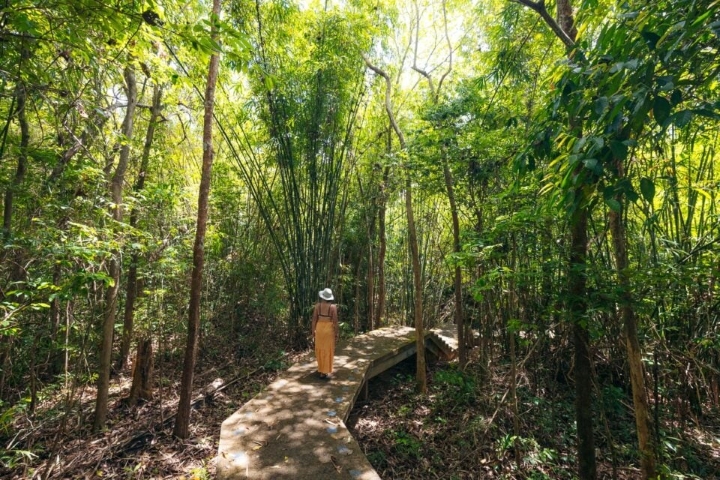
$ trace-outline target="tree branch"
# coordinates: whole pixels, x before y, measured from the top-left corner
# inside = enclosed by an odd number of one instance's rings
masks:
[[[565,45],[569,49],[575,47],[575,42],[560,26],[557,22],[548,12],[544,0],[538,0],[537,2],[530,0],[510,0],[533,10],[538,13],[555,34]]]
[[[414,4],[416,17],[415,22],[415,36],[414,47],[413,64],[411,68],[417,72],[425,78],[428,82],[429,87],[431,95],[431,98],[436,99],[436,92],[435,88],[434,83],[430,74],[426,71],[422,69],[417,66],[417,59],[419,38],[420,20],[419,6],[415,0]]]
[[[446,2],[443,0],[442,5],[444,30],[445,38],[447,43],[449,55],[448,60],[448,66],[447,70],[443,73],[438,83],[437,91],[439,95],[442,85],[447,76],[451,73],[453,66],[453,49],[448,30],[447,15]]]
[[[362,57],[367,67],[377,74],[385,79],[386,86],[385,99],[385,108],[394,131],[397,135],[402,149],[406,149],[406,144],[404,135],[400,129],[393,112],[391,102],[392,83],[389,75],[384,71],[373,64],[363,52]]]

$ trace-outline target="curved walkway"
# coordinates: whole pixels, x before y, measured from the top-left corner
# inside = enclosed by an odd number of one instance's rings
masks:
[[[368,380],[415,353],[415,330],[407,326],[379,329],[354,338],[336,351],[334,378],[329,382],[319,379],[315,373],[316,365],[312,356],[288,369],[282,376],[222,423],[217,466],[218,479],[272,479],[321,480],[327,478],[368,480],[380,478],[375,471],[346,427],[345,422],[357,398]],[[426,344],[431,352],[446,359],[453,358],[457,347],[455,325],[449,325],[426,332]]]

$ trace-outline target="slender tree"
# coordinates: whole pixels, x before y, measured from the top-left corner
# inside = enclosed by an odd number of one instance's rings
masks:
[[[628,270],[629,264],[627,252],[627,243],[621,207],[619,211],[611,210],[609,214],[609,220],[620,292],[619,306],[624,328],[624,338],[629,366],[634,408],[636,428],[641,459],[641,466],[644,478],[653,479],[656,475],[656,466],[655,453],[650,422],[650,411],[648,405],[642,360],[642,354],[638,337],[636,317],[632,299],[630,280]],[[619,161],[617,166],[620,179],[624,177],[623,166]]]
[[[219,52],[211,54],[204,98],[203,143],[203,156],[201,178],[198,197],[198,208],[195,240],[193,250],[193,268],[191,278],[188,329],[188,333],[183,368],[178,409],[174,430],[174,435],[182,439],[188,438],[189,434],[190,413],[194,373],[198,349],[200,325],[200,309],[204,260],[204,249],[212,166],[214,157],[213,144],[213,120],[215,93],[219,69]],[[221,9],[220,0],[213,0],[211,19],[211,39],[217,40],[217,23],[220,17]]]
[[[417,234],[414,217],[412,199],[412,179],[409,171],[406,171],[405,190],[405,204],[408,226],[408,240],[410,247],[413,277],[413,301],[414,323],[416,331],[416,347],[417,355],[416,376],[417,390],[424,395],[427,391],[427,385],[425,351],[425,342],[423,318],[423,291]],[[392,82],[389,75],[383,70],[373,64],[366,55],[362,55],[366,65],[374,72],[385,80],[385,99],[384,106],[393,130],[396,134],[403,152],[407,152],[407,144],[403,133],[398,124],[392,109]]]
[[[27,119],[27,93],[25,84],[19,84],[16,88],[16,93],[15,100],[17,104],[16,113],[21,132],[20,147],[19,151],[16,171],[12,182],[7,188],[4,199],[3,228],[3,235],[5,242],[11,237],[12,228],[13,208],[15,194],[19,189],[23,182],[27,171],[28,155],[28,149],[30,137],[29,123]],[[28,55],[24,52],[23,59]]]
[[[416,20],[414,25],[415,39],[413,62],[412,68],[426,79],[430,93],[432,104],[437,107],[444,82],[453,69],[453,49],[448,29],[446,1],[442,0],[442,4],[444,40],[447,47],[447,67],[442,73],[436,86],[430,73],[426,69],[419,67],[417,63],[420,27],[421,23],[420,9],[416,0],[414,3]],[[465,327],[463,314],[462,267],[456,259],[453,271],[454,300],[455,302],[454,319],[457,329],[459,362],[462,369],[467,364],[467,347],[465,337]],[[447,151],[447,145],[443,145],[441,152],[441,160],[445,185],[451,213],[453,238],[453,251],[457,256],[461,253],[460,228],[459,215],[455,193],[455,181],[449,162]]]
[[[116,249],[109,260],[108,273],[110,281],[105,294],[105,308],[102,335],[102,344],[100,352],[100,364],[98,376],[96,403],[93,428],[98,430],[104,427],[108,408],[108,395],[112,356],[112,350],[120,276],[120,255]],[[116,229],[123,217],[123,189],[127,167],[129,162],[133,132],[135,111],[138,101],[135,74],[132,65],[124,68],[125,90],[127,101],[127,108],[121,130],[122,138],[118,163],[111,181],[112,216]]]
[[[130,349],[134,323],[135,304],[138,293],[138,269],[139,255],[136,250],[131,257],[126,286],[126,295],[123,320],[123,328],[120,352],[116,367],[119,371],[125,368]],[[148,171],[150,155],[156,129],[162,110],[162,87],[156,83],[153,92],[152,104],[150,108],[150,116],[137,179],[134,188],[134,194],[140,193],[144,188]],[[137,226],[138,216],[137,209],[133,207],[130,213],[130,226],[133,230]]]
[[[592,406],[592,372],[590,348],[590,339],[586,314],[587,309],[586,296],[586,282],[588,201],[582,184],[574,188],[570,219],[570,235],[571,239],[568,274],[568,315],[573,327],[573,334],[575,369],[575,384],[576,394],[575,405],[578,440],[578,474],[582,480],[593,480],[597,477]],[[518,0],[519,3],[532,9],[538,13],[555,34],[566,46],[569,58],[573,56],[577,30],[574,25],[574,19],[570,0],[557,0],[557,21],[548,13],[544,1]],[[572,131],[577,131],[581,127],[578,120],[571,117],[568,121],[568,128]],[[577,169],[583,169],[581,164]]]
[[[379,190],[378,209],[378,237],[379,243],[377,261],[378,280],[377,287],[377,301],[375,319],[378,327],[382,327],[385,315],[386,301],[386,270],[385,263],[387,248],[386,219],[389,175],[390,168],[387,166],[383,168],[383,175]],[[388,129],[388,140],[387,152],[391,154],[392,144],[392,132]]]

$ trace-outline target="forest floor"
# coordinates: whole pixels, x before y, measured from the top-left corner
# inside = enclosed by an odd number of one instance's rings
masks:
[[[530,372],[521,372],[518,393],[518,435],[514,435],[515,426],[506,365],[498,365],[481,374],[459,372],[455,363],[437,363],[429,366],[429,394],[423,397],[414,393],[414,356],[371,381],[369,399],[357,403],[347,424],[383,479],[480,479],[484,478],[575,479],[574,432],[574,406],[571,386],[559,381],[539,389]],[[293,362],[294,355],[278,355],[264,363],[250,356],[242,360],[201,359],[195,382],[196,390],[236,380],[226,388],[209,396],[201,396],[192,413],[190,438],[185,442],[172,437],[178,387],[179,372],[168,367],[182,362],[167,361],[156,370],[159,385],[153,400],[131,410],[122,404],[130,389],[130,378],[119,376],[113,384],[107,431],[95,435],[90,430],[94,401],[94,389],[78,392],[77,401],[61,412],[52,406],[60,404],[49,395],[32,418],[19,416],[9,430],[1,431],[0,479],[164,479],[203,480],[215,477],[215,463],[221,422],[273,380]],[[668,456],[662,460],[668,478],[720,479],[720,412],[707,410],[701,423],[688,421],[683,425],[667,426],[662,439]],[[613,391],[602,399],[604,413],[596,425],[599,478],[639,479],[634,442],[634,423],[625,392]]]
[[[203,480],[215,477],[214,458],[217,454],[221,423],[293,363],[296,355],[279,353],[264,362],[250,356],[242,360],[232,359],[232,354],[224,352],[225,361],[220,356],[199,359],[194,382],[196,392],[191,413],[190,437],[184,442],[172,435],[177,408],[182,359],[156,360],[156,386],[153,399],[130,409],[123,402],[130,392],[131,376],[115,376],[111,384],[107,429],[97,435],[91,431],[96,389],[89,385],[84,391],[75,393],[76,401],[62,412],[58,406],[66,404],[63,399],[50,396],[40,404],[34,416],[19,415],[10,427],[0,433],[0,443],[6,452],[0,448],[0,478],[16,480],[25,479],[162,479]],[[203,394],[224,384],[228,386],[210,395]]]
[[[543,388],[533,383],[533,372],[519,371],[517,428],[509,386],[508,365],[497,365],[480,375],[474,375],[472,363],[464,374],[459,371],[456,364],[434,364],[429,369],[427,396],[415,394],[415,357],[411,357],[394,368],[370,381],[368,401],[358,401],[348,421],[349,427],[382,479],[441,479],[445,480],[476,479],[577,479],[576,470],[573,387],[563,382],[543,382]],[[720,410],[706,410],[701,423],[695,418],[681,426],[664,423],[662,439],[667,456],[660,461],[663,478],[690,479],[720,479]],[[604,414],[596,416],[596,443],[598,475],[600,479],[640,479],[641,475],[638,467],[634,422],[629,394],[618,389],[605,389],[600,400]]]

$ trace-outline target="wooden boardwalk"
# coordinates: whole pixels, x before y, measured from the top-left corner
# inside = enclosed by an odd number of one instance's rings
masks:
[[[293,479],[322,480],[327,478],[371,480],[379,477],[344,424],[356,400],[369,379],[379,374],[415,353],[415,330],[408,327],[396,327],[379,329],[354,338],[336,351],[334,376],[331,382],[319,379],[315,373],[316,364],[312,356],[288,369],[282,376],[222,423],[217,462],[217,475],[219,479]],[[426,344],[430,352],[446,359],[453,358],[457,347],[454,325],[429,330],[426,334]]]

